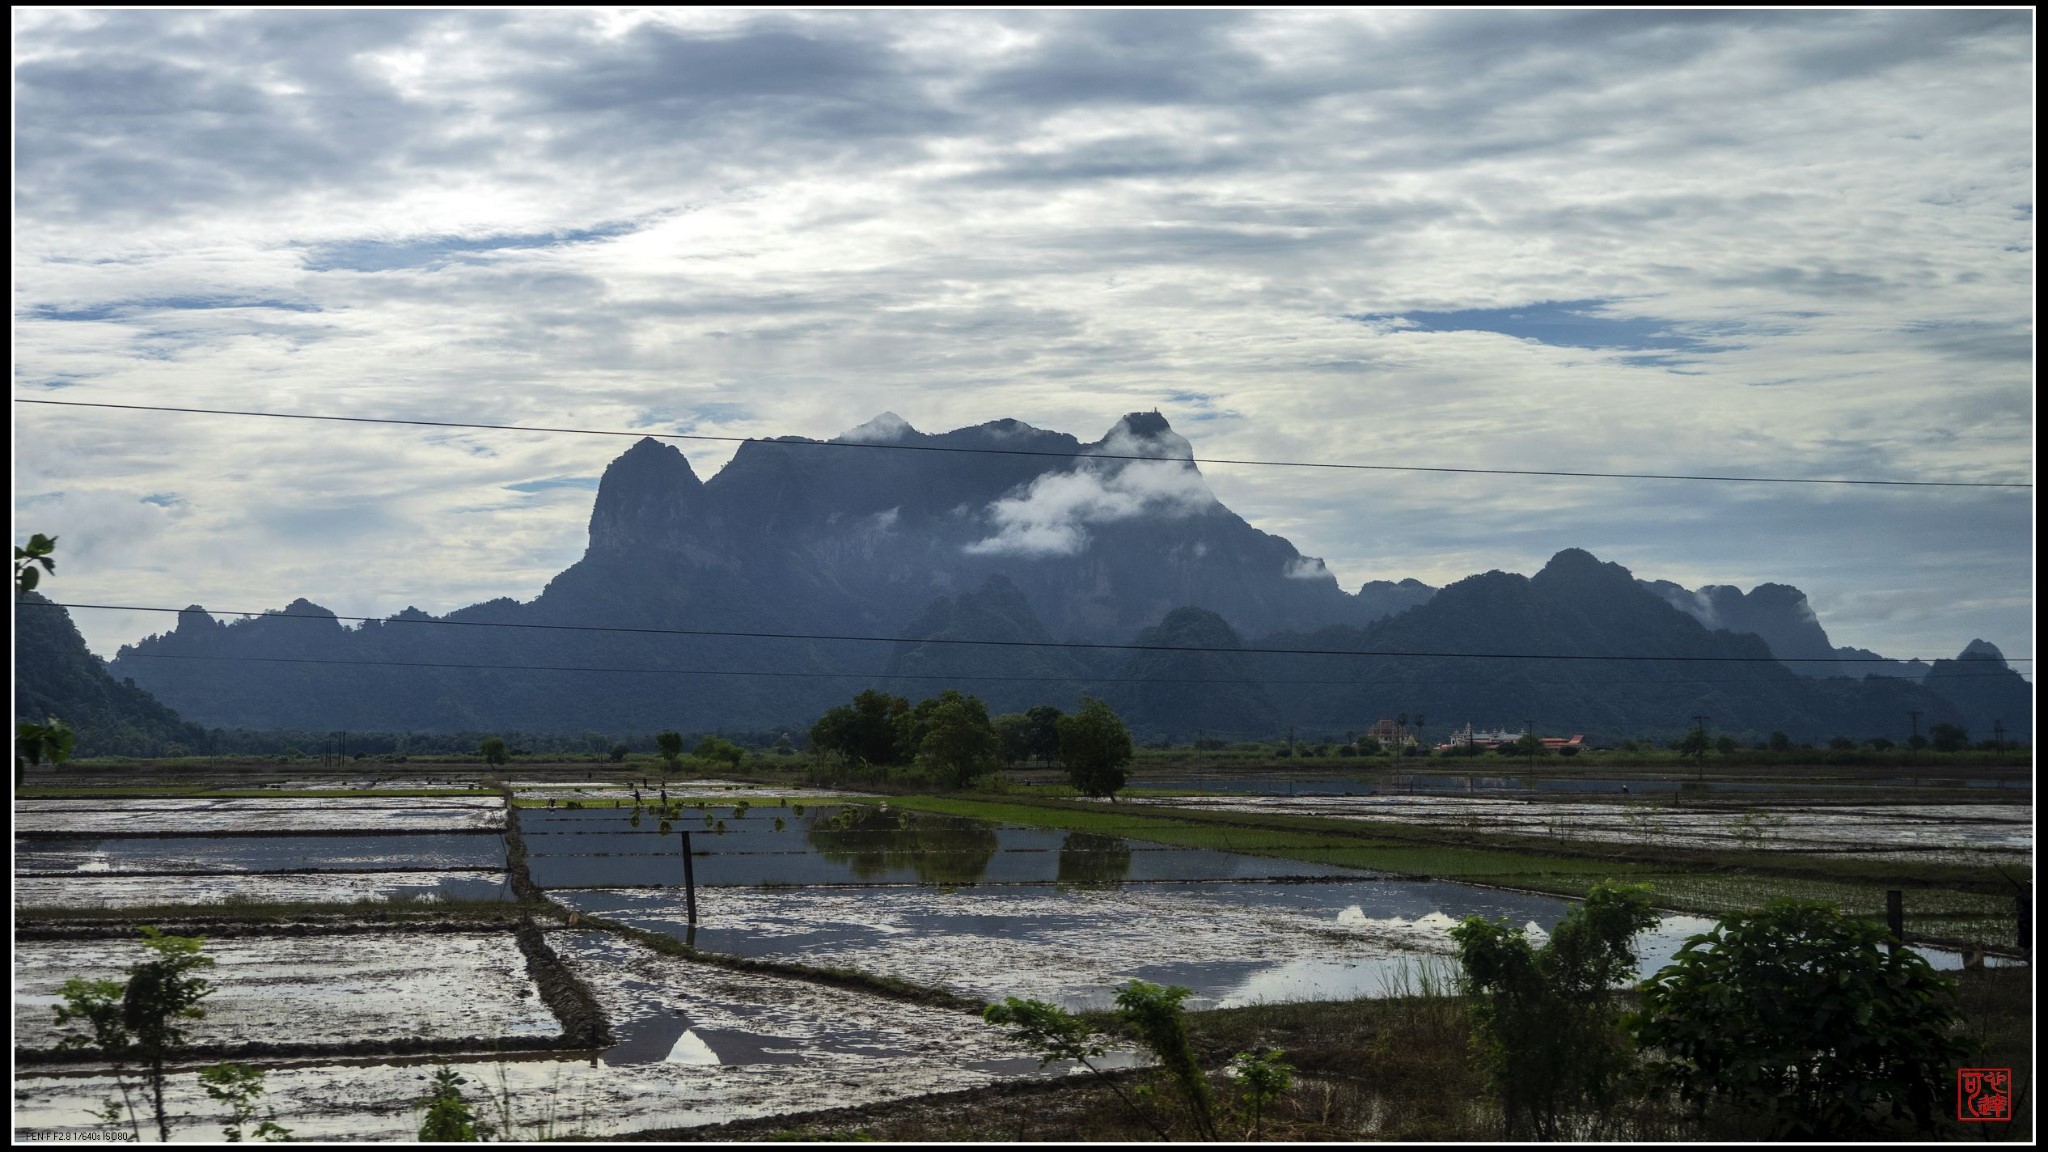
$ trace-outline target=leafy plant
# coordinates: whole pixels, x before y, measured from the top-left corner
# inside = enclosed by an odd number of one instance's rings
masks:
[[[1258,1139],[1262,1134],[1262,1121],[1267,1108],[1292,1086],[1295,1068],[1281,1060],[1285,1052],[1275,1049],[1263,1054],[1240,1052],[1234,1058],[1230,1073],[1239,1090],[1240,1100],[1252,1116],[1251,1138]]]
[[[1655,1052],[1654,1077],[1697,1106],[1717,1101],[1764,1123],[1776,1138],[1824,1139],[1856,1131],[1874,1114],[1910,1117],[1925,1128],[1939,1115],[1947,1073],[1965,1053],[1954,1035],[1958,1019],[1954,986],[1912,950],[1887,951],[1887,930],[1822,902],[1779,899],[1759,910],[1735,914],[1685,943],[1673,961],[1644,985],[1641,1011],[1632,1021],[1639,1044]]]
[[[183,1022],[205,1017],[199,1002],[214,991],[209,982],[193,973],[215,963],[202,953],[203,938],[170,935],[148,926],[142,928],[143,942],[156,956],[131,966],[127,981],[74,979],[65,981],[55,1013],[59,1029],[82,1023],[88,1032],[67,1035],[57,1043],[58,1050],[98,1050],[112,1065],[125,1100],[129,1091],[123,1079],[129,1063],[140,1063],[161,1140],[170,1141],[170,1129],[164,1104],[165,1062],[190,1042]],[[111,1100],[101,1118],[115,1115]]]
[[[1531,946],[1523,929],[1471,915],[1449,933],[1458,946],[1475,1029],[1486,1049],[1491,1080],[1501,1100],[1506,1138],[1516,1139],[1527,1129],[1542,1141],[1563,1138],[1570,1115],[1583,1109],[1601,1115],[1613,1104],[1619,1079],[1629,1060],[1627,1037],[1612,991],[1634,973],[1634,935],[1657,922],[1645,885],[1594,885],[1586,900],[1568,910],[1541,948]]]
[[[1057,1060],[1069,1060],[1078,1063],[1104,1082],[1132,1112],[1143,1120],[1164,1140],[1170,1140],[1168,1133],[1113,1079],[1106,1076],[1091,1060],[1107,1052],[1106,1042],[1082,1021],[1058,1006],[1046,1002],[1012,997],[984,1009],[984,1019],[990,1023],[1009,1028],[1012,1038],[1037,1051],[1041,1068]]]
[[[200,1083],[208,1097],[229,1107],[232,1115],[230,1123],[223,1126],[224,1137],[229,1143],[240,1142],[256,1115],[257,1101],[265,1092],[265,1073],[247,1065],[229,1062],[204,1068],[199,1074]],[[291,1140],[291,1130],[276,1124],[274,1112],[257,1122],[249,1135],[260,1141],[278,1142]]]
[[[507,743],[503,738],[496,736],[488,736],[480,742],[479,753],[486,763],[492,765],[502,765],[508,762],[509,754]]]
[[[419,1141],[424,1142],[474,1142],[488,1139],[495,1132],[490,1124],[477,1118],[459,1090],[469,1081],[444,1064],[435,1071],[429,1096],[421,1104],[425,1113],[419,1131]]]
[[[1117,1014],[1130,1025],[1159,1061],[1178,1090],[1200,1136],[1213,1141],[1217,1136],[1208,1083],[1189,1043],[1181,1004],[1193,991],[1183,986],[1164,987],[1135,979],[1126,983],[1116,996]]]
[[[28,768],[46,761],[54,765],[61,763],[70,757],[74,746],[74,732],[66,723],[54,717],[47,717],[43,725],[18,721],[15,762],[15,780],[17,787],[21,786]]]
[[[26,547],[18,546],[14,547],[15,577],[18,596],[34,590],[37,586],[42,572],[54,573],[54,563],[50,557],[57,539],[41,533],[35,533]]]

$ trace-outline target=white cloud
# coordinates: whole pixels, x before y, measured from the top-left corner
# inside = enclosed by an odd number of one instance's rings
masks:
[[[1323,559],[1303,556],[1297,558],[1289,563],[1284,572],[1284,576],[1291,579],[1318,580],[1327,578],[1331,575]]]
[[[986,511],[996,530],[993,535],[965,546],[968,553],[983,555],[1065,556],[1078,553],[1089,543],[1089,527],[1144,517],[1184,517],[1215,507],[1215,498],[1193,466],[1170,460],[1134,460],[1118,462],[1084,461],[1072,471],[1049,473],[1036,478],[1022,493],[992,503]],[[1114,437],[1101,449],[1106,453],[1121,454]],[[1137,446],[1124,437],[1125,452]]]

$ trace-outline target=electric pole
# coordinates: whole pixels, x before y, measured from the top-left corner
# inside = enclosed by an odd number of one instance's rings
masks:
[[[1697,714],[1692,717],[1701,736],[1701,747],[1696,759],[1697,778],[1700,783],[1704,784],[1704,756],[1705,724],[1712,718],[1707,715]]]

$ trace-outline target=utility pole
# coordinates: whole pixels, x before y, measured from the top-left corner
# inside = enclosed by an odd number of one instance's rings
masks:
[[[1705,725],[1712,718],[1708,715],[1697,714],[1692,717],[1704,741]],[[1698,782],[1704,784],[1704,749],[1697,754],[1696,766]]]
[[[2000,751],[2004,750],[2003,727],[2001,719],[1994,719],[1993,727],[1994,733],[1994,741],[1995,749]]]
[[[1916,710],[1908,712],[1911,720],[1911,736],[1916,739],[1919,736],[1918,729],[1918,719],[1922,713]]]
[[[1533,719],[1525,719],[1525,737],[1527,744],[1530,771],[1533,774],[1537,742],[1534,736]]]

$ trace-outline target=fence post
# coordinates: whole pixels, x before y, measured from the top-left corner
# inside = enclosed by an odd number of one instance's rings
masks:
[[[684,829],[681,833],[682,841],[682,849],[688,923],[693,926],[698,922],[698,915],[694,887],[694,875],[691,833]]]
[[[1886,894],[1886,912],[1887,926],[1892,939],[1888,947],[1895,953],[1904,940],[1903,911],[1903,894],[1901,890],[1888,890]]]

